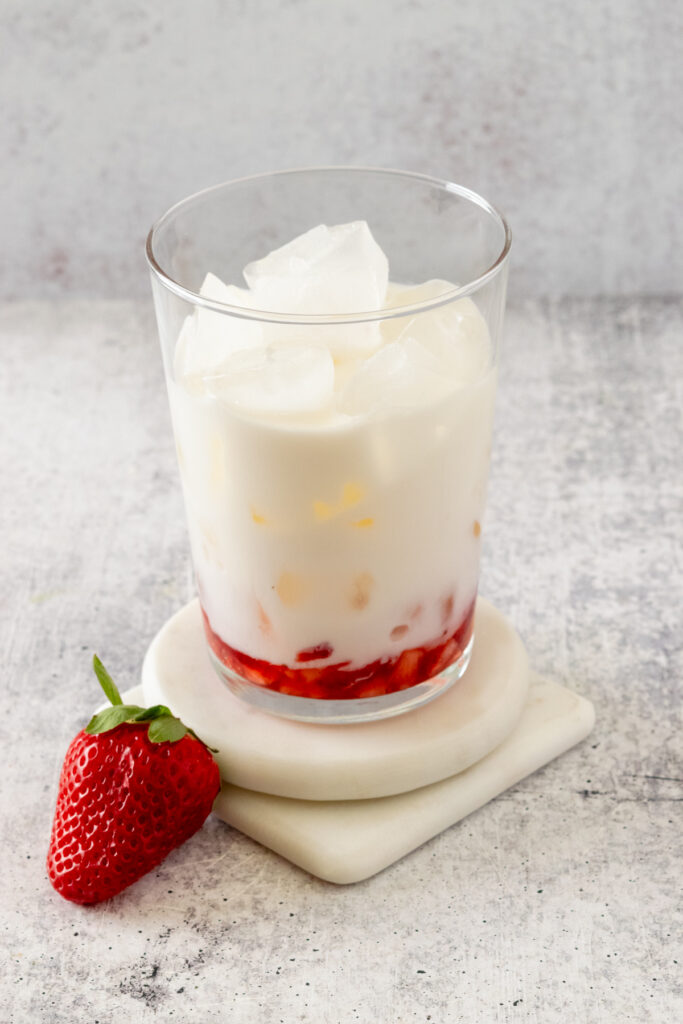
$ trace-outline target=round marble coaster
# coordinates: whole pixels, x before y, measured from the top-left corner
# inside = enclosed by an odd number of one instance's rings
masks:
[[[144,695],[147,704],[164,703],[214,749],[223,780],[241,787],[278,796],[310,800],[350,800],[389,796],[422,787],[461,772],[496,748],[515,728],[524,707],[529,684],[528,659],[521,640],[505,617],[481,597],[476,608],[474,646],[470,664],[462,679],[435,700],[401,716],[368,723],[336,725],[301,723],[269,715],[235,698],[213,670],[206,648],[199,605],[195,599],[167,621],[149,647],[141,672]]]

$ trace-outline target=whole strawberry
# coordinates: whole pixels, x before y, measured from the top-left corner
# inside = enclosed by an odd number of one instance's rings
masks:
[[[94,670],[112,706],[96,714],[69,746],[62,769],[47,860],[48,877],[53,886],[65,899],[84,904],[97,903],[115,895],[152,869],[201,827],[220,788],[219,770],[207,747],[162,704],[148,709],[123,704],[118,690],[98,658],[94,658]]]

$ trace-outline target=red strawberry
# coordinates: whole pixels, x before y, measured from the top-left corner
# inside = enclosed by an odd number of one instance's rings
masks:
[[[201,827],[220,788],[219,770],[207,747],[162,704],[148,709],[123,704],[119,692],[98,658],[94,657],[94,668],[103,689],[113,706],[98,713],[70,744],[62,769],[47,860],[50,883],[65,899],[84,904],[96,903],[116,895],[153,868]]]

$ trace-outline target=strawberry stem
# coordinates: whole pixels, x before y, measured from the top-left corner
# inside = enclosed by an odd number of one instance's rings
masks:
[[[112,705],[121,705],[123,702],[117,687],[113,680],[98,657],[95,653],[93,657],[93,666],[95,673],[106,696]]]
[[[119,690],[97,655],[93,656],[93,667],[103,691],[112,705],[95,714],[86,726],[84,732],[93,735],[110,731],[123,723],[147,725],[147,737],[155,743],[178,741],[188,734],[214,753],[218,752],[201,740],[192,729],[186,726],[165,705],[158,705],[148,708],[143,708],[136,705],[124,705]]]

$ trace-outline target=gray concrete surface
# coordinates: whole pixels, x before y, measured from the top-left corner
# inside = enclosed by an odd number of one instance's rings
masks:
[[[0,798],[2,972],[0,1006],[8,1024],[229,1020],[242,1024],[456,1022],[467,1024],[671,1022],[682,1019],[680,874],[682,773],[680,723],[682,561],[681,557],[681,344],[683,303],[624,299],[518,303],[509,311],[481,590],[508,614],[521,632],[536,670],[591,697],[599,717],[590,739],[390,869],[360,885],[340,889],[313,879],[213,818],[162,866],[109,904],[87,910],[68,904],[51,890],[43,870],[58,775],[65,748],[98,698],[89,660],[97,650],[123,687],[136,680],[147,643],[166,617],[191,595],[188,554],[151,304],[78,302],[9,304],[0,307],[3,431],[0,437],[2,560],[0,739],[5,760]]]
[[[111,297],[147,296],[141,245],[150,223],[171,203],[210,184],[253,173],[312,164],[357,164],[397,167],[447,177],[481,192],[507,212],[515,235],[512,292],[518,296],[679,293],[683,284],[683,114],[682,7],[678,0],[548,0],[445,1],[439,0],[231,0],[123,0],[111,5],[69,0],[4,0],[0,7],[2,117],[0,121],[0,224],[0,297],[23,298],[64,295]]]

